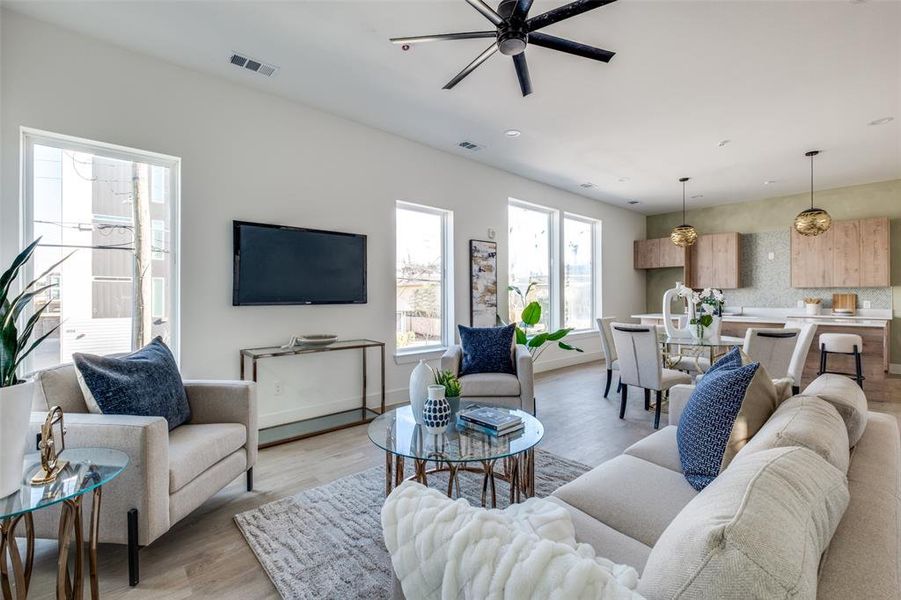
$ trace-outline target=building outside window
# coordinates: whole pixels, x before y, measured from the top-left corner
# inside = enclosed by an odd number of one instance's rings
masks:
[[[398,353],[434,350],[446,346],[451,328],[452,311],[450,310],[451,278],[447,277],[451,253],[447,248],[452,238],[451,227],[451,212],[440,209],[398,201],[396,208],[396,341]]]
[[[24,134],[25,196],[25,242],[41,237],[30,270],[36,276],[69,253],[73,254],[44,278],[41,283],[58,283],[58,287],[34,299],[34,308],[48,304],[35,335],[60,327],[33,355],[27,369],[34,370],[70,361],[74,351],[104,355],[135,350],[159,335],[177,353],[177,269],[175,236],[170,233],[177,230],[179,161],[175,158],[62,136],[29,131]]]

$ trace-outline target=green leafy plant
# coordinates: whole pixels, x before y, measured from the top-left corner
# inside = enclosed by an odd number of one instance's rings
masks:
[[[18,319],[36,296],[55,286],[51,284],[37,287],[38,282],[70,256],[70,254],[51,266],[34,280],[23,287],[21,292],[10,298],[13,285],[21,269],[32,256],[40,240],[38,238],[17,255],[9,267],[0,277],[0,387],[9,387],[23,382],[17,375],[17,370],[23,360],[47,338],[55,332],[59,325],[48,331],[29,344],[34,329],[49,303],[36,310],[25,322],[20,333],[16,325]]]
[[[524,292],[516,286],[508,286],[508,291],[516,294],[523,306],[520,316],[520,323],[515,327],[516,344],[526,345],[535,362],[551,343],[555,342],[560,349],[569,351],[584,352],[581,348],[572,345],[562,340],[572,331],[572,328],[562,328],[555,331],[547,331],[532,333],[528,331],[541,321],[542,309],[540,303],[536,301],[527,302],[528,297],[537,283],[531,281]],[[498,317],[499,323],[504,324],[502,320]]]
[[[459,397],[461,393],[461,385],[457,377],[450,371],[439,371],[435,373],[435,383],[439,385],[443,385],[445,389],[445,396],[448,398],[452,398]]]

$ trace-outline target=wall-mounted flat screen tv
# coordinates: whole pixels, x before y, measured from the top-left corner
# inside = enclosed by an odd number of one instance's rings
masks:
[[[233,305],[360,304],[367,302],[367,239],[365,235],[238,221],[233,221],[234,270],[233,281]]]

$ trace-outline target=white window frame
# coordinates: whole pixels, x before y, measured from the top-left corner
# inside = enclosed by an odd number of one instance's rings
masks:
[[[33,166],[34,148],[36,144],[64,148],[71,151],[84,152],[127,161],[136,161],[169,169],[170,199],[170,210],[169,251],[172,262],[169,291],[172,309],[169,319],[171,324],[170,348],[176,360],[180,360],[180,223],[181,217],[180,176],[181,158],[173,156],[26,127],[20,127],[20,217],[19,248],[33,240],[33,199],[34,193]],[[32,264],[30,260],[25,269],[25,274],[28,279],[34,276]],[[23,367],[26,372],[31,371],[31,362],[27,358]]]
[[[563,212],[560,231],[560,278],[559,282],[561,302],[560,311],[560,316],[561,327],[565,327],[565,265],[565,245],[566,241],[565,230],[565,221],[570,220],[582,222],[591,225],[591,242],[592,246],[591,253],[592,260],[591,271],[591,312],[589,320],[589,327],[581,329],[574,329],[571,334],[590,332],[594,331],[594,324],[600,312],[601,300],[600,302],[601,292],[600,250],[601,220],[569,212]]]
[[[508,207],[514,207],[546,214],[548,218],[548,280],[550,288],[549,293],[549,307],[550,313],[548,321],[548,328],[552,331],[560,328],[562,310],[560,301],[561,297],[562,271],[560,267],[561,237],[559,233],[560,225],[560,211],[553,208],[512,198],[508,198]],[[508,279],[509,277],[509,239],[508,241]]]
[[[398,209],[421,212],[427,214],[435,215],[441,217],[441,247],[442,251],[441,264],[441,338],[440,343],[426,346],[418,346],[407,348],[399,348],[395,346],[395,358],[412,357],[421,358],[421,355],[428,354],[440,355],[450,344],[454,337],[454,322],[455,318],[453,298],[453,211],[421,204],[398,200],[395,204],[395,253],[394,262],[395,270],[397,264],[396,247],[397,222],[396,217]],[[395,280],[395,310],[396,306],[396,278]]]

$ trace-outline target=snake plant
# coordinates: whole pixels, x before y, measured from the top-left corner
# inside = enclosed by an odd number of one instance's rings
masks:
[[[29,344],[34,329],[49,303],[44,305],[33,312],[25,322],[21,330],[16,327],[19,318],[35,297],[54,286],[50,284],[38,287],[36,284],[72,254],[68,255],[50,267],[35,279],[23,287],[17,295],[10,297],[13,293],[13,284],[22,268],[32,256],[40,240],[38,238],[17,255],[9,267],[0,277],[0,387],[9,387],[23,382],[17,375],[17,371],[23,360],[48,337],[55,332],[59,325],[39,337]]]

